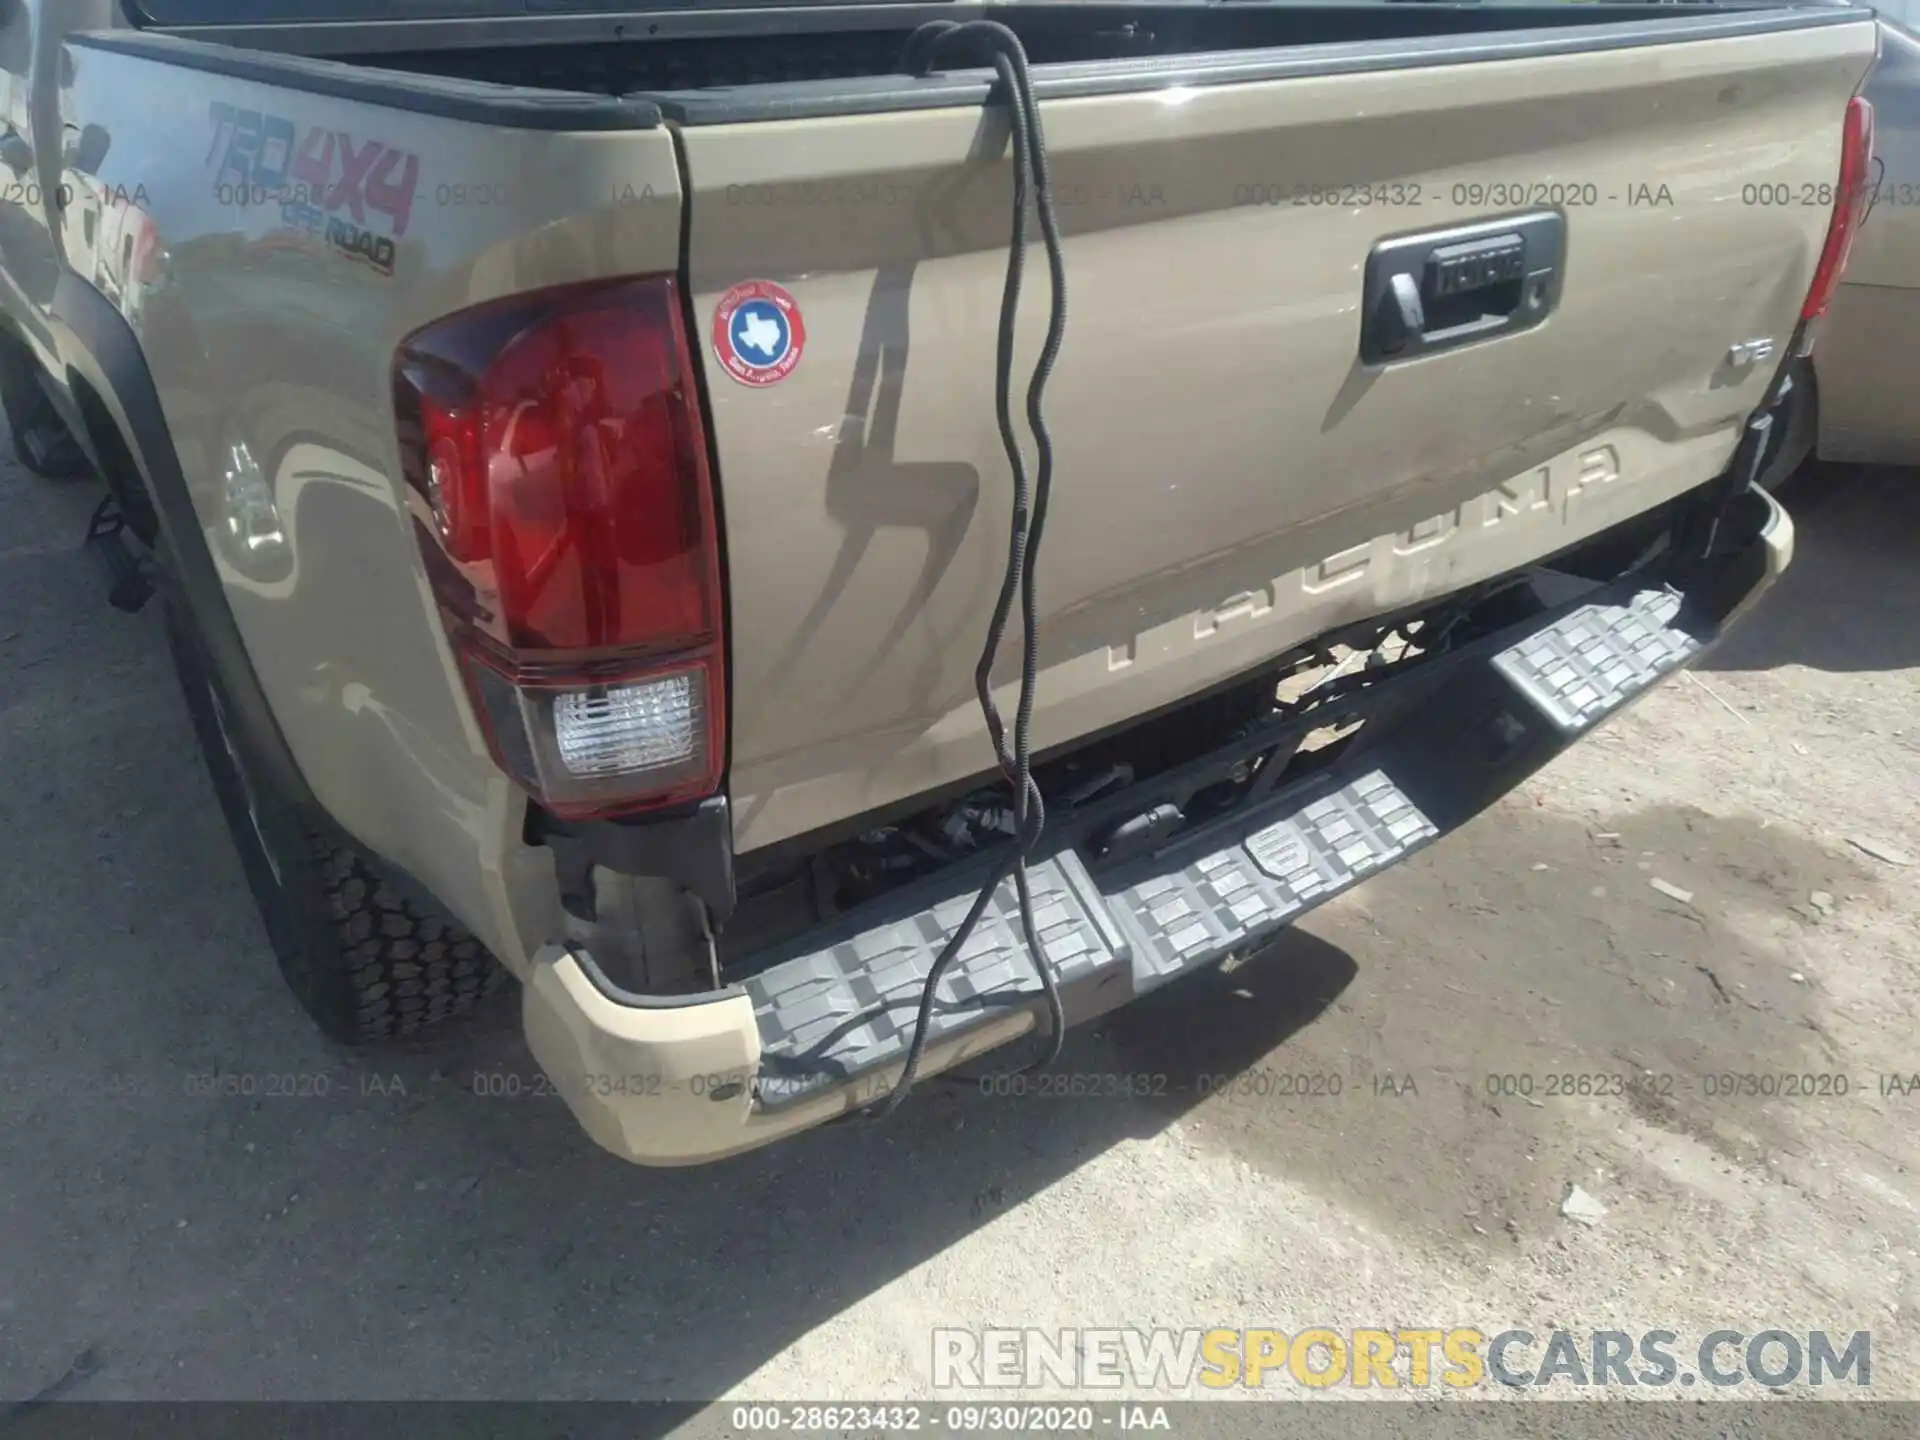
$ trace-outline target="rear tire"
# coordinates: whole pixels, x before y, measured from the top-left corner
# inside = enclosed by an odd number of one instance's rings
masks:
[[[452,920],[398,891],[377,862],[276,789],[229,718],[234,712],[182,605],[170,598],[165,609],[174,663],[211,779],[283,976],[302,1006],[329,1037],[350,1044],[417,1035],[469,1011],[505,984],[508,974],[474,937]]]

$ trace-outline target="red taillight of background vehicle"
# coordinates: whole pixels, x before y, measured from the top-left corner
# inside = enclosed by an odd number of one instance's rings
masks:
[[[498,763],[556,814],[572,818],[628,812],[704,797],[717,789],[724,760],[725,706],[721,587],[712,489],[691,361],[673,279],[656,277],[526,295],[457,314],[408,336],[395,357],[395,403],[416,531],[439,608]]]
[[[1844,120],[1840,173],[1836,201],[1822,252],[1800,316],[1804,322],[1824,316],[1840,282],[1855,237],[1873,200],[1873,150],[1874,124],[1872,103],[1857,95],[1850,100]]]

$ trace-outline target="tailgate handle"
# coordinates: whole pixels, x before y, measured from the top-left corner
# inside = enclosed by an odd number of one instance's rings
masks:
[[[1554,211],[1381,241],[1368,257],[1363,293],[1360,359],[1366,364],[1381,364],[1532,328],[1546,319],[1558,301],[1564,254],[1565,219]]]

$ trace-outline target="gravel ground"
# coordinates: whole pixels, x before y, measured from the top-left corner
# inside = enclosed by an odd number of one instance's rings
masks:
[[[164,654],[157,613],[118,615],[78,543],[94,493],[30,480],[0,471],[0,1277],[0,1395],[18,1400],[67,1377],[64,1394],[100,1398],[907,1396],[927,1393],[935,1325],[1411,1326],[1872,1330],[1874,1395],[1920,1399],[1919,1095],[1885,1094],[1881,1075],[1914,1073],[1920,806],[1920,476],[1822,471],[1797,482],[1800,558],[1760,611],[1693,677],[1670,684],[1459,834],[1320,911],[1253,963],[1174,987],[1072,1039],[1062,1069],[1168,1076],[1156,1098],[1051,1100],[933,1092],[884,1127],[828,1131],[725,1165],[681,1173],[630,1170],[592,1148],[555,1101],[475,1096],[474,1073],[532,1074],[510,1009],[432,1047],[350,1056],[322,1042],[282,990],[202,772]],[[192,1097],[188,1077],[210,1071],[327,1076],[324,1098]],[[1708,1096],[1703,1076],[1788,1073],[1847,1077],[1847,1096]],[[1673,1075],[1670,1093],[1561,1097],[1548,1075]],[[1280,1097],[1278,1074],[1338,1077],[1339,1096]],[[1592,1228],[1559,1213],[1569,1183],[1607,1208]],[[1533,1096],[1490,1094],[1487,1076],[1532,1077]],[[1199,1094],[1203,1075],[1238,1077],[1233,1093]]]

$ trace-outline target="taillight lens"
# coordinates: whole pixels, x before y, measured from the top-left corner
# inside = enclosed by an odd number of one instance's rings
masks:
[[[555,813],[573,818],[654,807],[709,795],[720,783],[725,732],[722,606],[713,499],[691,361],[673,279],[655,277],[527,295],[463,312],[408,336],[395,357],[395,404],[416,532],[440,610],[497,760]]]
[[[1821,255],[1801,313],[1803,322],[1825,315],[1844,272],[1851,246],[1872,202],[1874,120],[1871,102],[1857,95],[1850,100],[1845,114],[1840,170],[1836,201]]]

